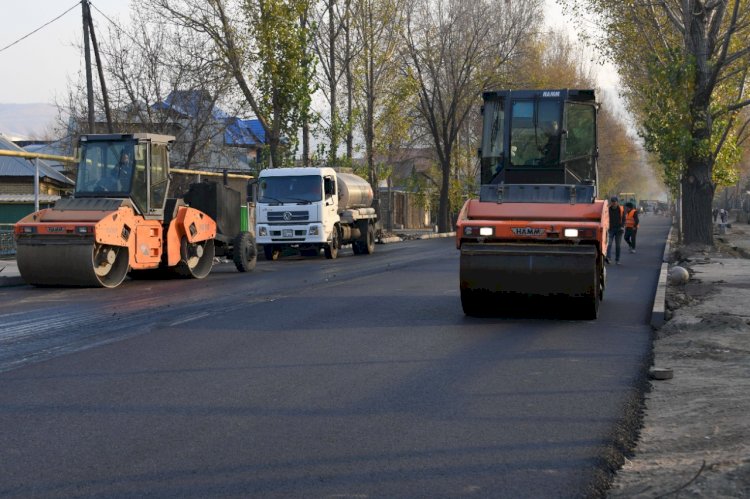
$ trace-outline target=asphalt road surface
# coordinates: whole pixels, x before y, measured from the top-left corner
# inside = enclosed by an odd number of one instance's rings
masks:
[[[623,266],[609,267],[608,286],[597,321],[526,318],[468,318],[462,313],[458,290],[458,253],[451,238],[415,241],[377,247],[374,255],[357,257],[345,249],[337,260],[289,258],[274,262],[260,261],[255,272],[241,275],[225,264],[203,280],[127,281],[117,289],[38,289],[27,286],[0,289],[0,497],[211,497],[575,497],[600,495],[607,485],[612,458],[631,433],[644,373],[650,361],[651,332],[648,323],[669,220],[646,216],[640,225],[638,254],[623,253]]]

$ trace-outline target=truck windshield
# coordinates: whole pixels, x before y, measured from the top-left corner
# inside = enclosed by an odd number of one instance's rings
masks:
[[[309,203],[322,201],[322,177],[309,175],[301,175],[297,176],[278,176],[262,178],[259,183],[259,202],[264,203]]]
[[[101,195],[105,193],[120,195],[128,195],[131,190],[134,166],[134,142],[117,141],[113,142],[98,142],[94,141],[81,144],[81,158],[79,163],[75,193],[86,195]]]
[[[512,103],[511,137],[510,146],[510,162],[512,166],[555,166],[560,164],[560,101],[544,100],[537,101],[527,100],[519,100]]]

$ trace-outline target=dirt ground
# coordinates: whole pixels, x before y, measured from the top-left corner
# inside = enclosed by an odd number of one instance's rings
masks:
[[[645,394],[645,409],[642,428],[634,455],[618,471],[607,497],[614,498],[636,497],[649,498],[729,498],[750,497],[750,258],[750,225],[734,223],[727,234],[715,235],[716,247],[678,247],[672,251],[670,266],[679,265],[688,269],[691,277],[686,285],[670,285],[667,290],[667,322],[654,335],[654,367],[672,368],[674,379],[651,382],[651,391]]]

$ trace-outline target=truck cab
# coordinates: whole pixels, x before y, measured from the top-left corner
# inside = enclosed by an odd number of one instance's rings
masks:
[[[352,243],[355,254],[369,253],[373,252],[374,230],[371,226],[377,218],[374,209],[370,207],[372,203],[372,189],[366,181],[354,175],[339,172],[329,167],[294,167],[262,170],[258,178],[257,220],[256,231],[257,243],[263,245],[266,260],[277,260],[286,248],[297,248],[303,256],[315,256],[323,249],[327,258],[336,258],[342,245]]]

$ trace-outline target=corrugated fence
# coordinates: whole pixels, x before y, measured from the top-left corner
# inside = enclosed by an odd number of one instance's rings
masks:
[[[15,255],[16,251],[15,241],[13,235],[13,224],[0,224],[0,257],[5,256],[11,256]]]

